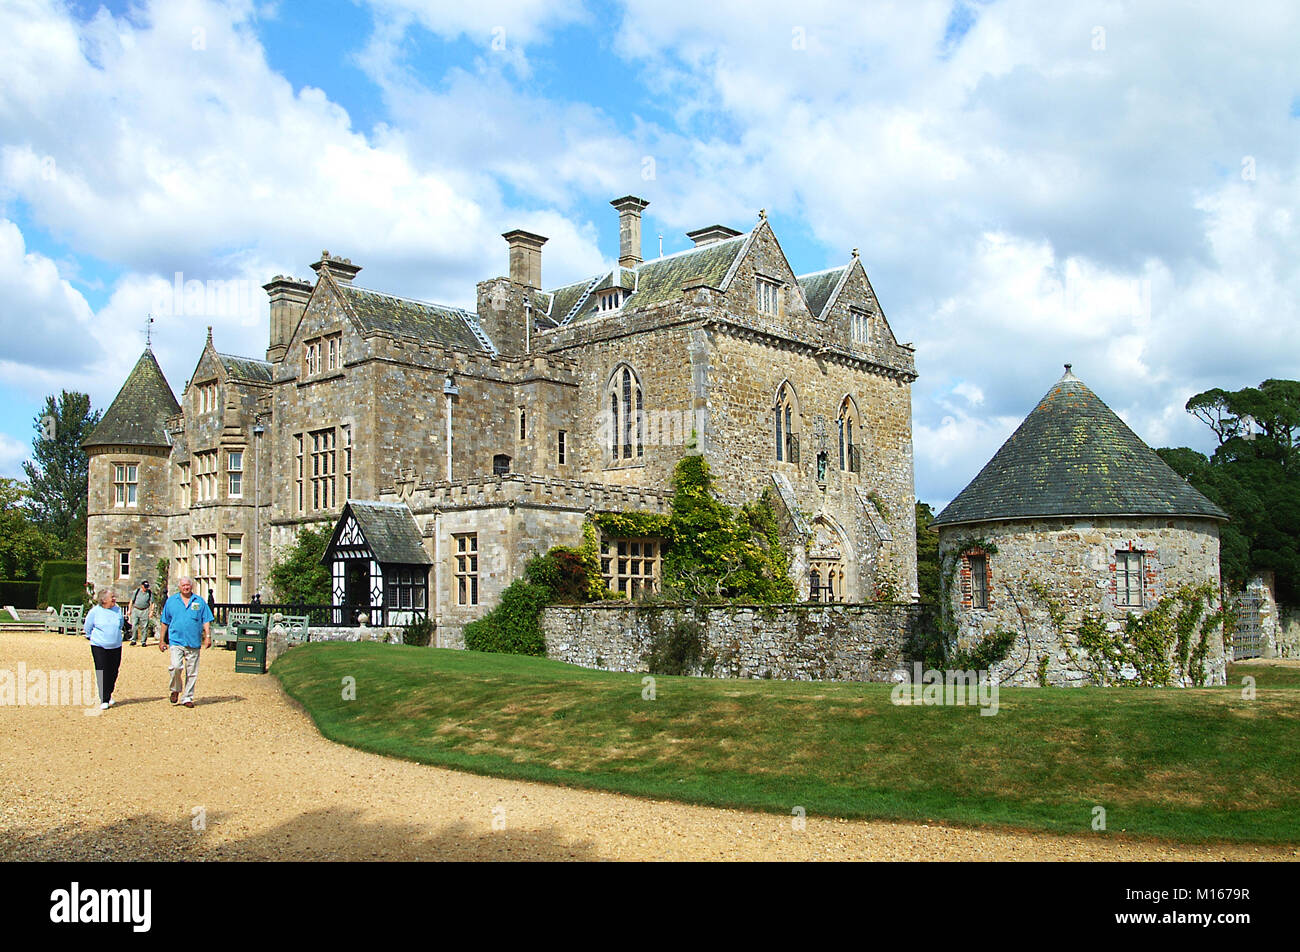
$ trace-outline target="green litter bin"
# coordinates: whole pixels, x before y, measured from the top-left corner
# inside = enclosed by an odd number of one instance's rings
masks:
[[[265,624],[246,623],[235,626],[236,642],[236,650],[235,669],[237,673],[265,674],[266,670],[266,654],[267,632]]]

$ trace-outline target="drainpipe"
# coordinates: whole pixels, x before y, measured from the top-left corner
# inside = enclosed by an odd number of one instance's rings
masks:
[[[434,587],[430,597],[436,599],[435,618],[435,647],[443,647],[442,620],[442,581],[441,534],[441,510],[434,513]]]
[[[459,391],[455,383],[453,374],[448,372],[444,384],[443,392],[446,398],[446,477],[448,482],[452,482],[452,406],[453,398],[457,396]]]
[[[252,431],[254,438],[255,468],[255,478],[253,498],[255,522],[255,527],[253,551],[252,581],[253,594],[260,593],[260,501],[261,495],[260,472],[260,446],[265,429],[259,417],[255,417],[255,422]]]

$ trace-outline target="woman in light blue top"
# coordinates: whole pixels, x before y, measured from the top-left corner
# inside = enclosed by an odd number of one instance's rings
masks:
[[[99,593],[98,604],[87,614],[84,625],[84,633],[91,643],[92,653],[101,700],[100,708],[105,710],[114,705],[113,692],[121,664],[123,614],[116,604],[116,595],[112,589],[104,589]]]

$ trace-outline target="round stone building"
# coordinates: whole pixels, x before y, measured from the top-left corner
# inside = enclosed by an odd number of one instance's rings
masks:
[[[1085,647],[1099,636],[1080,638],[1079,629],[1087,619],[1101,638],[1123,638],[1128,615],[1142,617],[1181,591],[1210,591],[1206,614],[1220,605],[1219,526],[1228,518],[1222,510],[1184,481],[1065,365],[1065,373],[971,483],[938,515],[943,610],[961,647],[970,648],[1000,629],[1016,635],[1009,656],[995,667],[1001,683],[1014,685],[1111,683],[1140,676],[1131,662],[1103,659],[1104,651]],[[1199,624],[1187,647],[1170,647],[1170,684],[1225,684],[1224,644],[1219,627],[1203,635]]]

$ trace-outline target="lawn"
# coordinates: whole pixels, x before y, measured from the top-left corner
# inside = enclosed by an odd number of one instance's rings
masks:
[[[895,707],[887,685],[657,678],[655,700],[643,699],[642,675],[593,671],[542,659],[373,644],[325,643],[298,647],[276,661],[272,671],[328,738],[365,750],[474,772],[712,805],[788,813],[801,806],[809,815],[927,820],[1069,832],[1091,831],[1095,806],[1105,807],[1107,832],[1195,841],[1300,842],[1300,694],[1294,669],[1234,665],[1228,689],[1001,689],[997,716],[980,716],[978,707]],[[1240,676],[1256,677],[1257,697],[1243,699]],[[355,678],[355,700],[344,700],[346,678]]]

